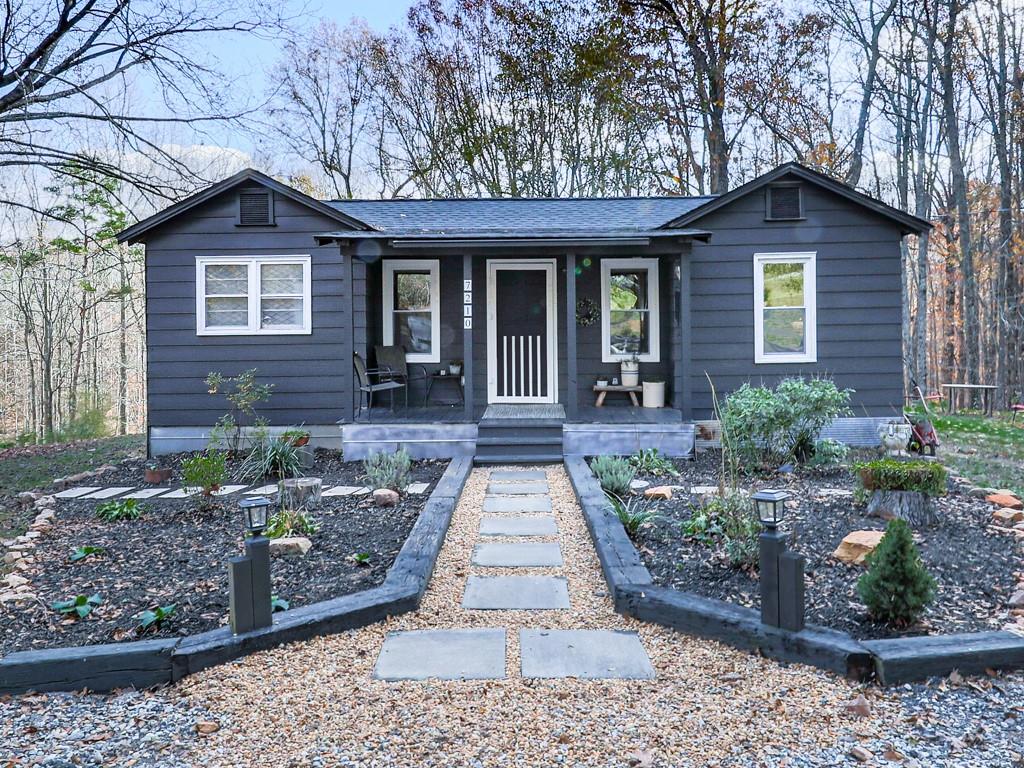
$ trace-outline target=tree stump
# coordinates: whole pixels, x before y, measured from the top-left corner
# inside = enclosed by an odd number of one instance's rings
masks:
[[[924,527],[936,524],[938,520],[936,507],[931,497],[923,493],[912,491],[874,490],[868,502],[867,511],[869,515],[875,516],[888,520],[896,518],[905,520],[911,527],[916,528]]]
[[[318,478],[294,478],[282,481],[279,485],[281,496],[281,502],[284,508],[292,511],[316,509],[320,503],[322,487],[322,480]]]

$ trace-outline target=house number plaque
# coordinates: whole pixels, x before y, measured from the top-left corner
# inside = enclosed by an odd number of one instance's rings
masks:
[[[472,304],[473,300],[472,293],[472,279],[467,279],[463,281],[464,321],[464,329],[468,330],[472,330]]]

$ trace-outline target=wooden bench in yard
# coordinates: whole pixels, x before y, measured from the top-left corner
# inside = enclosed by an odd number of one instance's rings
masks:
[[[1019,403],[1010,405],[1010,410],[1012,411],[1011,424],[1014,424],[1018,414],[1024,413],[1024,403]]]
[[[593,391],[598,393],[595,403],[595,407],[603,407],[605,398],[608,393],[623,393],[628,394],[634,407],[639,407],[639,402],[637,397],[637,393],[642,392],[642,386],[607,385],[605,386],[594,385]]]

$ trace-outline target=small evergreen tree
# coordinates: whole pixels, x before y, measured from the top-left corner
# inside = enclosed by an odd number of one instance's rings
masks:
[[[857,586],[858,592],[873,619],[898,627],[905,627],[916,621],[934,598],[935,581],[925,568],[913,540],[911,531],[905,520],[893,519],[886,528],[886,532],[878,546],[867,558],[868,571],[860,577]]]

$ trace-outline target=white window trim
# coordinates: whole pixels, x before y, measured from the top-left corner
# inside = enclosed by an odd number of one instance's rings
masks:
[[[793,252],[791,253],[755,253],[753,257],[754,273],[754,364],[793,363],[817,362],[816,337],[816,252]],[[765,353],[764,348],[764,283],[763,266],[769,263],[783,263],[802,264],[804,269],[805,349],[804,353]]]
[[[648,293],[650,324],[650,352],[639,356],[639,362],[660,363],[660,319],[659,261],[655,258],[607,258],[601,260],[601,340],[602,362],[609,363],[632,359],[631,355],[610,353],[610,277],[612,269],[645,269],[648,274]]]
[[[256,255],[196,257],[196,308],[197,336],[301,335],[308,335],[312,333],[311,310],[311,259],[309,255]],[[261,264],[301,264],[303,269],[303,320],[301,328],[260,328],[261,302],[259,274]],[[237,265],[242,263],[247,264],[248,288],[248,321],[247,326],[207,328],[206,323],[206,298],[205,281],[206,267],[212,265]]]
[[[383,338],[385,346],[395,345],[394,312],[394,272],[411,271],[428,271],[430,276],[431,349],[432,353],[406,353],[406,362],[421,363],[440,363],[440,293],[439,260],[392,259],[383,261]]]

